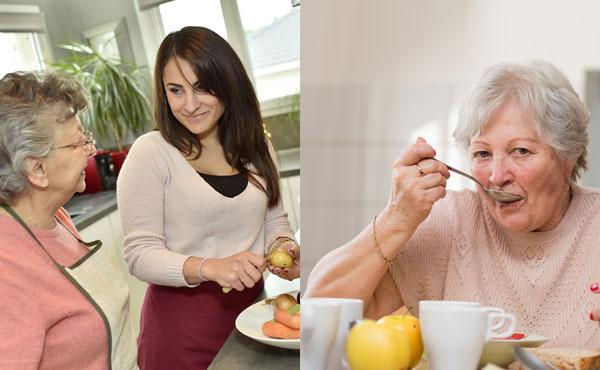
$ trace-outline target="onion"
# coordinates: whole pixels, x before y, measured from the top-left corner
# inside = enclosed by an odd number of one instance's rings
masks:
[[[276,299],[269,300],[275,311],[278,309],[282,309],[286,311],[291,307],[297,304],[296,300],[292,295],[288,294],[280,294],[280,295],[275,298]]]

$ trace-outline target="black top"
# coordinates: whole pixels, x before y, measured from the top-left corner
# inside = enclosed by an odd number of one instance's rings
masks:
[[[240,173],[233,175],[222,176],[205,174],[203,173],[197,172],[206,182],[218,192],[223,195],[227,197],[232,198],[240,194],[247,188],[248,180]]]

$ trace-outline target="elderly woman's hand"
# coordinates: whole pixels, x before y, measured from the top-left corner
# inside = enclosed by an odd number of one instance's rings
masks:
[[[289,268],[283,268],[276,267],[267,262],[267,266],[270,272],[274,274],[283,279],[289,280],[293,280],[300,277],[300,248],[298,244],[294,241],[288,241],[279,245],[277,248],[286,252],[292,257],[293,261],[293,266]]]
[[[445,165],[432,159],[436,154],[435,150],[420,136],[415,143],[405,150],[393,164],[392,185],[389,201],[384,213],[393,228],[408,230],[415,230],[418,226],[429,214],[434,203],[446,195],[446,181],[450,175]]]

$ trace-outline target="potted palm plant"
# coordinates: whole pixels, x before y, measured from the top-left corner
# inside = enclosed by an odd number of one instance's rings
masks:
[[[122,151],[127,138],[134,138],[148,130],[151,120],[149,101],[141,84],[141,70],[132,63],[116,58],[109,58],[101,56],[102,44],[96,49],[76,40],[57,46],[71,51],[71,56],[63,58],[52,64],[53,67],[76,76],[89,91],[90,95],[90,104],[88,110],[81,115],[82,124],[91,129],[105,147],[115,146],[118,151]]]
[[[104,190],[113,190],[116,186],[116,178],[125,159],[128,149],[127,145],[138,136],[148,130],[151,120],[149,101],[141,84],[140,68],[119,58],[106,57],[101,54],[102,49],[110,40],[94,48],[76,40],[58,46],[71,51],[71,56],[60,59],[51,65],[55,68],[76,76],[89,91],[90,100],[88,109],[80,115],[83,125],[94,132],[98,147],[110,150],[99,150],[95,158],[88,158],[88,164],[86,181],[87,185],[85,192],[94,192]]]

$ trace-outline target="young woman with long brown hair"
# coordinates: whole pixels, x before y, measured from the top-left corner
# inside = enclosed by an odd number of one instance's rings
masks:
[[[267,269],[288,281],[299,277],[300,250],[282,205],[278,174],[272,146],[264,133],[256,94],[241,62],[229,44],[216,33],[201,27],[187,27],[168,35],[159,47],[154,74],[154,101],[157,130],[138,138],[132,147],[120,173],[117,190],[125,240],[124,253],[132,274],[149,284],[142,310],[138,362],[141,369],[202,369],[208,366],[232,330],[236,316],[252,302],[263,288],[263,272]],[[294,267],[284,270],[269,266],[265,259],[266,252],[275,247],[285,250],[295,259]],[[223,293],[222,287],[233,289],[229,294]]]

